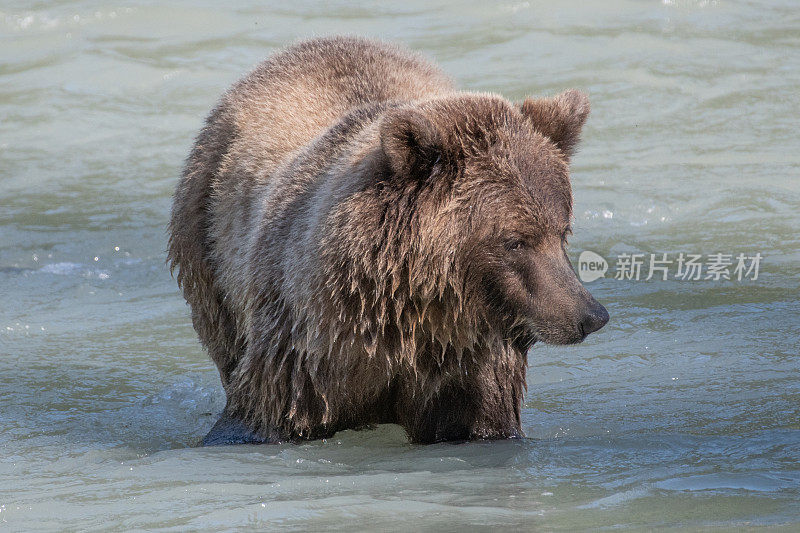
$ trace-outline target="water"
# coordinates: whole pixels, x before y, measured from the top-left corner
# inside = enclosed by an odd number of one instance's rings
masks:
[[[800,251],[800,145],[797,134],[800,76],[800,13],[792,0],[765,3],[716,1],[502,2],[492,6],[414,2],[367,8],[348,2],[316,6],[310,2],[171,5],[143,1],[114,3],[80,0],[69,2],[5,2],[0,9],[0,467],[0,530],[100,529],[400,528],[452,530],[497,525],[535,529],[782,526],[800,528]],[[177,288],[164,266],[169,198],[195,132],[220,93],[261,58],[297,37],[342,32],[401,40],[433,57],[467,89],[498,91],[515,100],[578,86],[591,94],[593,109],[573,170],[575,217],[572,257],[587,249],[612,259],[623,253],[763,254],[756,281],[632,281],[601,278],[589,287],[613,316],[607,327],[578,348],[533,348],[523,418],[526,441],[410,446],[397,426],[339,434],[327,441],[296,445],[200,449],[192,446],[211,426],[224,401],[215,370],[199,347]]]

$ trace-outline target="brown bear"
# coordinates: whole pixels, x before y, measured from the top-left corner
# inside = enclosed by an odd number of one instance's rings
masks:
[[[457,91],[449,77],[420,56],[396,46],[358,38],[336,37],[301,42],[267,59],[223,96],[196,140],[175,195],[170,227],[169,260],[191,309],[194,327],[218,368],[227,398],[225,412],[203,443],[294,441],[327,437],[340,430],[392,422],[404,427],[412,442],[521,437],[520,410],[526,386],[526,353],[536,341],[558,344],[577,343],[606,323],[609,315],[578,281],[565,252],[573,207],[568,164],[589,111],[588,97],[574,89],[547,99],[528,99],[518,106],[495,94]]]

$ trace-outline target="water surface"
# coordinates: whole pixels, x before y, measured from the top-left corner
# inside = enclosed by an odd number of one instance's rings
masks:
[[[370,528],[459,530],[499,525],[530,529],[782,526],[788,530],[800,527],[800,231],[800,143],[797,136],[800,77],[800,15],[795,2],[664,1],[444,3],[406,2],[367,8],[353,2],[311,3],[175,3],[78,1],[4,3],[0,10],[0,483],[0,529],[27,531],[59,529],[237,529],[276,527],[301,530]],[[593,108],[573,170],[575,209],[573,258],[586,249],[612,259],[623,253],[763,254],[757,281],[614,280],[612,272],[589,287],[612,314],[608,327],[575,348],[537,346],[532,350],[523,418],[525,441],[411,446],[398,426],[338,434],[334,439],[299,445],[194,448],[225,402],[216,372],[199,346],[182,299],[164,264],[170,197],[195,132],[222,91],[267,54],[297,38],[343,32],[400,40],[436,59],[466,89],[500,92],[513,100],[578,87],[590,92]]]

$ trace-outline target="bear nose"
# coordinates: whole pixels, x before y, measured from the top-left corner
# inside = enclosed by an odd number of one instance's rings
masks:
[[[594,301],[587,312],[581,320],[579,326],[583,337],[584,337],[602,328],[609,321],[609,315],[605,307],[595,301]]]

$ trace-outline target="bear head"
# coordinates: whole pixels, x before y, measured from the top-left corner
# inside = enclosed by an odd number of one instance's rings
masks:
[[[571,230],[572,196],[569,174],[569,162],[590,109],[587,95],[571,89],[553,98],[527,99],[519,106],[492,94],[460,93],[431,100],[394,107],[386,112],[379,125],[380,146],[387,169],[383,186],[394,190],[393,196],[413,204],[414,215],[406,219],[412,242],[405,250],[418,287],[429,287],[427,299],[453,299],[457,315],[469,316],[474,323],[486,325],[524,353],[536,341],[557,344],[577,343],[609,321],[606,309],[594,299],[577,278],[565,251]]]

